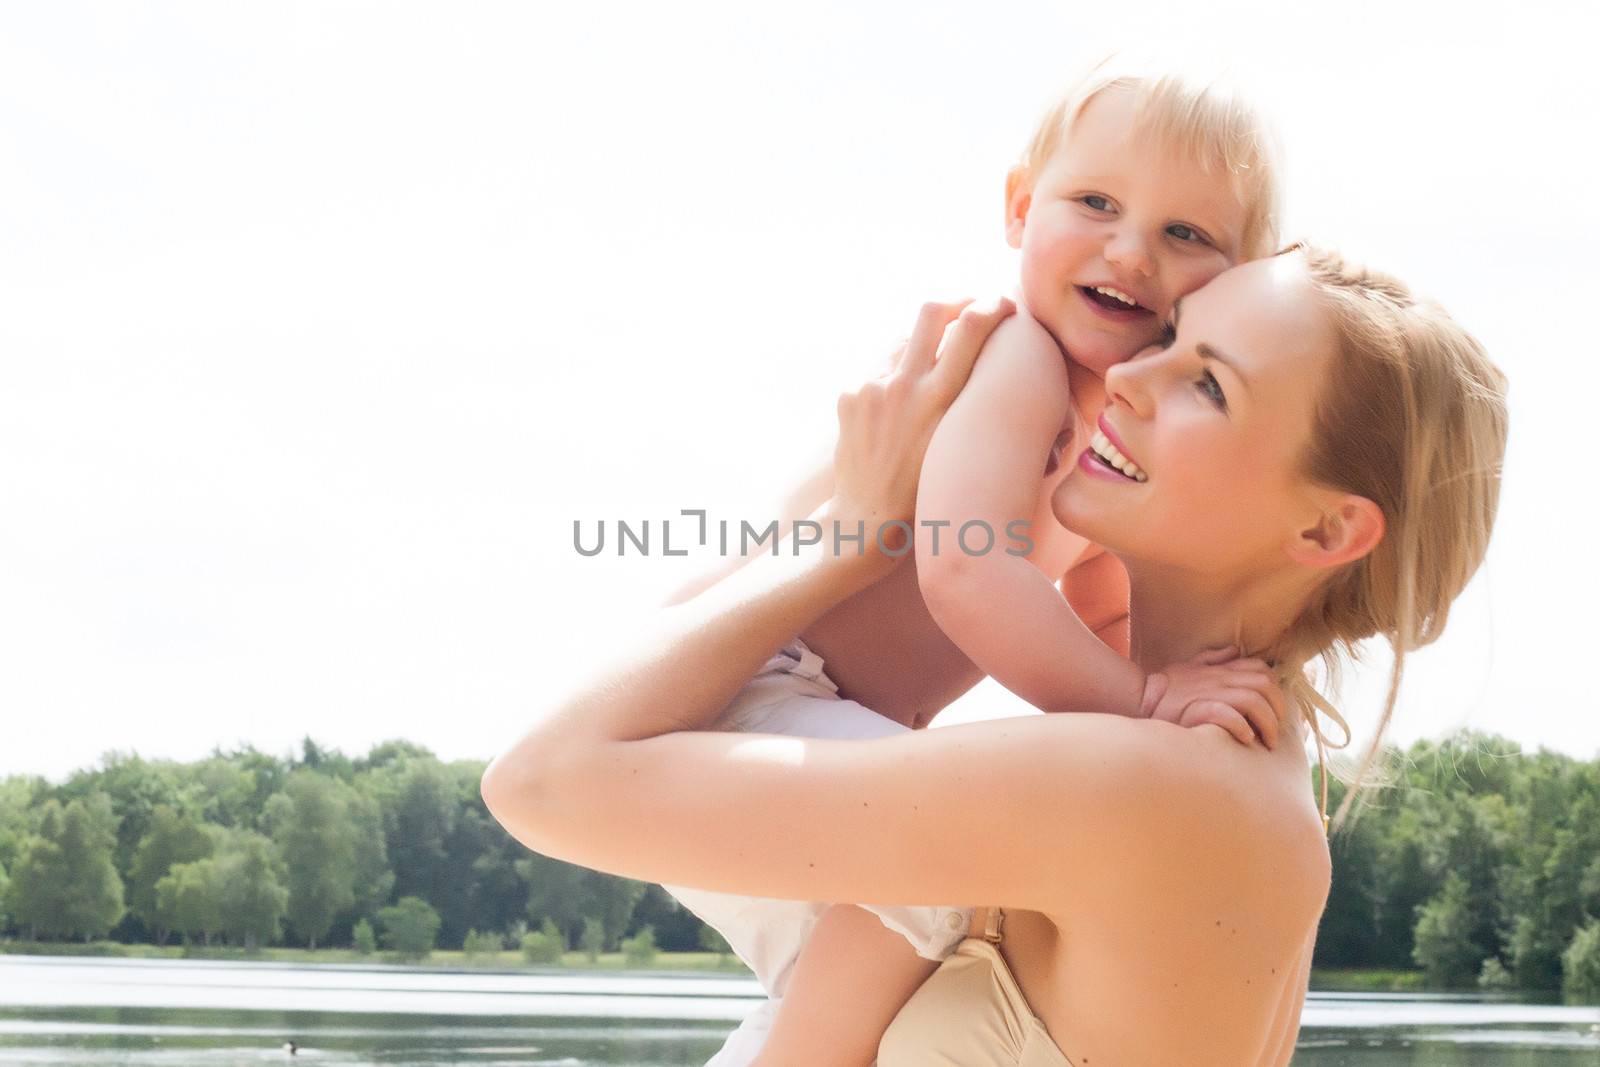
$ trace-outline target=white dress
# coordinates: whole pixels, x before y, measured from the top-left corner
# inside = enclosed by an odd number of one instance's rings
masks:
[[[750,897],[664,885],[670,894],[725,937],[735,954],[752,969],[769,998],[741,1023],[706,1067],[745,1067],[754,1060],[775,1017],[797,958],[828,903]],[[905,732],[907,728],[855,702],[839,698],[836,685],[824,673],[822,660],[797,638],[771,659],[726,708],[713,727],[718,730],[841,739],[868,739]],[[972,911],[969,907],[898,907],[859,905],[903,937],[927,960],[943,961],[967,934]]]

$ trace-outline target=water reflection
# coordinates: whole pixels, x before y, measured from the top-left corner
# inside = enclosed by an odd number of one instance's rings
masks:
[[[202,1067],[227,1064],[308,1063],[434,1067],[447,1063],[633,1067],[700,1065],[719,1047],[724,1033],[759,1000],[760,989],[748,978],[663,974],[640,976],[564,971],[489,973],[430,969],[184,961],[95,960],[0,957],[0,1065]],[[1514,999],[1442,995],[1312,994],[1306,1007],[1295,1067],[1600,1067],[1600,1009]],[[292,1059],[283,1044],[292,1039],[299,1049]]]

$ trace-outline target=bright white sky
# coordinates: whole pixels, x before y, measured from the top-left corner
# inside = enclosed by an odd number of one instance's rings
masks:
[[[693,506],[718,516],[761,515],[832,424],[836,393],[866,376],[926,299],[1007,289],[1017,268],[1000,230],[1002,177],[1049,94],[1107,48],[1156,41],[1231,60],[1274,104],[1289,152],[1291,234],[1331,240],[1433,293],[1483,338],[1511,378],[1513,429],[1499,526],[1486,577],[1469,590],[1442,644],[1417,658],[1391,738],[1401,743],[1467,724],[1589,758],[1600,752],[1600,695],[1584,665],[1595,653],[1594,442],[1600,375],[1588,303],[1599,290],[1594,5],[1399,5],[1075,4],[1036,2],[747,4],[53,3],[0,7],[0,769],[60,776],[114,748],[183,759],[244,740],[280,752],[305,734],[353,752],[398,735],[452,757],[489,757],[624,624],[705,561],[577,556],[572,520],[661,519]],[[1011,697],[987,683],[962,703],[965,717],[1017,710]],[[1370,677],[1350,695],[1358,723],[1375,700]]]

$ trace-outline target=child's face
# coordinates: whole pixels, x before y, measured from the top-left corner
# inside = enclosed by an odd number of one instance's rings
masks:
[[[1195,290],[1238,261],[1245,213],[1220,165],[1207,174],[1198,163],[1154,139],[1133,136],[1133,96],[1115,88],[1098,95],[1082,110],[1066,138],[1036,176],[1014,169],[1007,185],[1007,240],[1022,251],[1021,281],[1027,311],[1048,328],[1072,359],[1098,375],[1157,340],[1175,299]],[[1133,306],[1096,289],[1109,287],[1134,300]]]

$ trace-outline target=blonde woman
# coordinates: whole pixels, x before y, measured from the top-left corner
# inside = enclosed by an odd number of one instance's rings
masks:
[[[484,774],[484,800],[523,843],[553,856],[622,875],[758,896],[895,904],[988,903],[966,941],[903,1006],[879,1047],[880,1065],[1279,1065],[1290,1061],[1330,868],[1323,823],[1308,787],[1307,741],[1330,706],[1305,681],[1308,661],[1380,633],[1402,654],[1438,636],[1452,602],[1483,558],[1496,505],[1506,428],[1503,378],[1468,335],[1390,278],[1349,269],[1331,254],[1304,250],[1234,268],[1186,298],[1167,340],[1106,372],[1106,420],[1145,480],[1104,477],[1083,454],[1052,500],[1061,523],[1117,554],[1131,581],[1131,656],[1148,670],[1231,642],[1274,663],[1293,702],[1275,749],[1238,744],[1222,730],[1091,714],[1013,718],[857,742],[694,732],[717,715],[772,654],[836,605],[894,572],[896,557],[822,543],[797,556],[762,557],[660,619],[655,633],[552,708]],[[915,344],[894,374],[841,399],[834,493],[815,517],[851,532],[913,517],[919,467],[930,436],[999,316],[968,312],[939,349]]]

